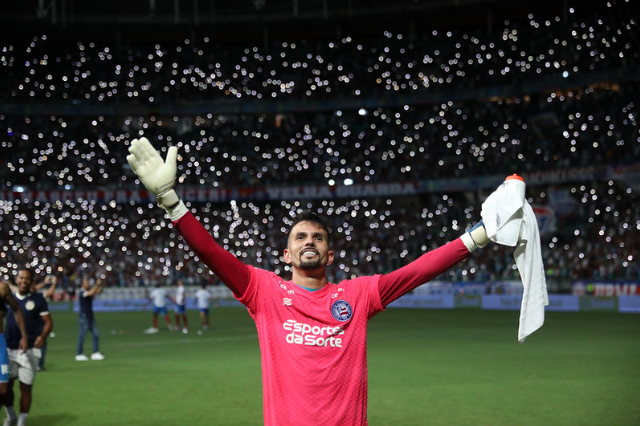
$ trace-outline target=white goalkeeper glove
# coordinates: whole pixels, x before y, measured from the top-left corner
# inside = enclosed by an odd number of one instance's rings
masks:
[[[146,188],[157,197],[159,205],[168,212],[172,220],[175,220],[183,215],[186,211],[186,207],[180,199],[174,189],[177,171],[177,147],[173,146],[168,149],[167,155],[164,161],[159,154],[151,144],[148,139],[143,137],[143,138],[133,140],[129,149],[130,154],[127,156],[127,160],[132,169]]]
[[[471,252],[477,248],[481,248],[487,245],[490,240],[488,236],[482,220],[476,224],[476,225],[466,232],[460,237],[467,248]]]
[[[510,190],[509,196],[518,198],[513,200],[516,205],[522,206],[525,202],[525,187],[524,180],[516,174],[507,177],[502,185],[488,197],[487,201],[483,204],[482,217],[485,218],[485,205],[491,197],[496,197],[499,191],[504,189],[507,185]],[[487,245],[490,240],[486,229],[482,220],[460,237],[470,252],[479,247],[481,248]],[[488,220],[489,228],[494,232],[498,220],[490,216]]]

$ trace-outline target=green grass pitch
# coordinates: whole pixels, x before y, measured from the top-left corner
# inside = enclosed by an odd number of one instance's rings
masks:
[[[389,309],[372,320],[369,326],[369,425],[388,425],[515,425],[519,426],[560,425],[640,425],[640,315],[612,313],[569,313],[547,312],[545,325],[522,344],[517,343],[518,311]],[[55,337],[49,339],[45,371],[38,374],[34,388],[34,399],[28,422],[29,426],[202,425],[262,425],[262,402],[259,349],[255,327],[244,308],[227,307],[212,310],[212,327],[200,335],[197,311],[189,311],[190,330],[188,334],[165,331],[150,335],[142,332],[151,325],[151,312],[97,313],[104,361],[78,362],[74,360],[78,329],[76,313],[53,311]],[[84,352],[90,355],[91,341],[88,333]]]

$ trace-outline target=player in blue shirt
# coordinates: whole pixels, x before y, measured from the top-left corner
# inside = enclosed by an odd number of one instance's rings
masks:
[[[83,352],[83,347],[84,341],[87,331],[91,332],[92,338],[92,344],[93,352],[91,356],[91,360],[103,360],[104,356],[99,351],[99,334],[97,324],[94,317],[93,306],[93,297],[102,292],[103,287],[101,278],[97,279],[95,285],[92,286],[88,278],[84,278],[82,282],[81,289],[78,295],[79,309],[79,323],[80,329],[77,347],[76,361],[88,361],[89,359]]]
[[[7,311],[5,334],[9,356],[9,369],[10,379],[4,404],[7,415],[4,425],[14,425],[17,419],[18,426],[25,425],[32,401],[32,389],[37,370],[40,355],[40,351],[53,327],[53,323],[48,308],[47,302],[41,293],[31,292],[31,288],[33,280],[33,272],[28,269],[19,269],[15,280],[18,290],[15,294],[15,298],[24,320],[24,324],[27,336],[27,350],[20,349],[21,334],[16,313],[19,309]],[[13,408],[15,396],[13,389],[13,385],[16,378],[20,381],[20,413],[18,418]]]

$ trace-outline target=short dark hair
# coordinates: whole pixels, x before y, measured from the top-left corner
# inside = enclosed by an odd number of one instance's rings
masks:
[[[16,270],[16,274],[20,272],[20,271],[24,271],[28,272],[32,281],[33,282],[35,278],[35,274],[33,270],[31,268],[25,267],[21,267]]]
[[[305,210],[298,214],[294,217],[289,230],[289,234],[294,227],[298,224],[302,222],[309,222],[315,224],[319,226],[326,231],[327,235],[327,243],[330,243],[331,230],[324,219],[316,213],[310,210]]]

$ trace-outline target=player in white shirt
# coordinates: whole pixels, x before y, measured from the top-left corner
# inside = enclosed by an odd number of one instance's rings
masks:
[[[183,325],[182,332],[186,334],[188,331],[188,322],[186,312],[186,300],[184,283],[182,279],[177,280],[177,286],[176,293],[174,301],[175,305],[175,329],[177,332],[180,328],[180,319],[182,318]]]
[[[158,282],[153,290],[149,292],[147,304],[153,301],[153,327],[146,330],[147,334],[159,332],[157,315],[160,314],[164,316],[167,326],[170,331],[173,329],[166,307],[167,301],[172,302],[172,301],[167,294],[165,289],[162,288]]]
[[[209,302],[212,298],[211,292],[206,289],[206,284],[202,284],[200,289],[196,290],[195,296],[197,307],[198,308],[202,326],[203,331],[209,328]]]

